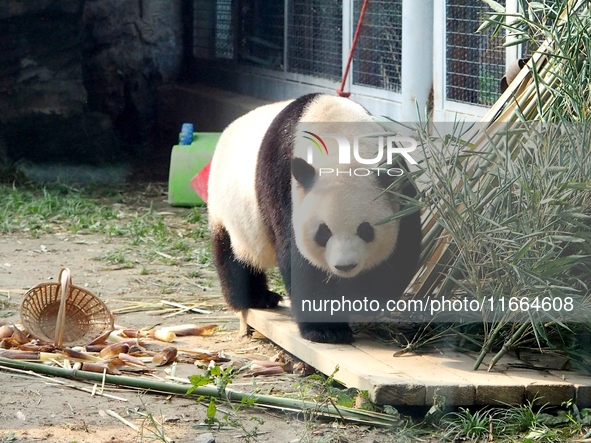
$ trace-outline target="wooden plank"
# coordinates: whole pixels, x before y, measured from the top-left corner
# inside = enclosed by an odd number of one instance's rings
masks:
[[[426,361],[423,356],[413,353],[408,353],[394,356],[394,353],[402,349],[396,346],[380,344],[368,338],[363,338],[355,340],[353,347],[386,364],[403,372],[417,383],[425,386],[425,405],[432,405],[435,394],[442,395],[457,405],[472,405],[474,401],[475,386],[469,381],[456,375],[452,372]]]
[[[552,374],[540,371],[535,371],[523,369],[521,370],[514,370],[506,374],[519,383],[524,383],[525,389],[526,399],[530,401],[536,400],[535,404],[538,405],[548,404],[553,405],[559,405],[575,397],[575,388],[571,383],[560,380]]]
[[[531,401],[537,399],[535,404],[540,405],[546,404],[555,405],[559,405],[575,397],[575,388],[572,383],[568,382],[546,370],[540,370],[520,368],[524,363],[523,361],[510,354],[506,354],[495,367],[500,371],[502,370],[505,374],[519,384],[523,385],[525,389],[525,399]],[[492,354],[483,361],[483,367],[488,367]]]
[[[520,404],[537,396],[543,397],[538,403],[556,405],[573,398],[580,407],[591,406],[591,377],[568,371],[522,369],[515,366],[524,362],[508,354],[490,371],[486,371],[493,354],[486,357],[478,371],[473,370],[476,354],[459,352],[447,349],[437,352],[412,353],[394,356],[400,348],[378,343],[367,337],[359,337],[353,345],[341,345],[313,343],[301,337],[297,326],[291,319],[288,307],[275,310],[251,310],[245,313],[248,324],[290,353],[328,375],[333,373],[338,364],[339,370],[335,377],[345,385],[368,391],[371,400],[377,404],[410,405],[429,405],[433,403],[433,397],[437,394],[445,397],[447,405],[487,405]]]
[[[289,352],[325,374],[332,374],[338,364],[339,370],[335,378],[346,385],[368,391],[371,400],[378,404],[419,405],[425,405],[425,386],[417,382],[406,374],[380,361],[350,345],[341,345],[317,343],[313,343],[301,337],[296,324],[291,320],[288,309],[284,308],[273,311],[259,310],[249,310],[246,315],[246,321],[256,330]]]
[[[518,404],[522,403],[525,396],[525,387],[521,384],[510,378],[503,372],[496,370],[490,372],[480,369],[474,372],[473,367],[475,359],[466,354],[450,350],[446,350],[436,355],[424,353],[423,357],[427,362],[437,367],[453,373],[458,377],[466,380],[474,385],[474,397],[473,404],[478,405],[491,405],[496,406],[504,404]]]
[[[565,381],[570,383],[574,386],[575,392],[574,400],[576,405],[581,408],[591,407],[591,376],[570,371],[551,370],[550,373]]]
[[[370,374],[366,376],[368,384],[371,386],[371,390],[368,390],[370,394],[370,400],[376,404],[381,405],[397,405],[422,406],[426,404],[426,389],[425,385],[413,379],[407,378],[395,382],[390,376],[382,376]]]

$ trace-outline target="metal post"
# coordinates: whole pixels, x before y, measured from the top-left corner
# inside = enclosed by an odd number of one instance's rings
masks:
[[[353,39],[353,30],[357,23],[353,20],[354,13],[353,0],[345,0],[342,4],[342,63],[341,76],[345,72]],[[352,82],[353,73],[351,71],[344,86],[344,91],[350,91]]]
[[[402,51],[401,68],[402,122],[411,122],[424,121],[426,114],[430,92],[433,85],[433,16],[434,0],[403,0],[402,9]]]

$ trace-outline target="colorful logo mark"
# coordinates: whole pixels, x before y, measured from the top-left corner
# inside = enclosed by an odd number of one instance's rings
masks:
[[[302,131],[305,133],[310,135],[312,137],[306,136],[304,135],[303,137],[308,140],[312,142],[318,149],[320,153],[326,153],[327,156],[328,154],[328,150],[326,145],[322,138],[315,134],[309,131]]]

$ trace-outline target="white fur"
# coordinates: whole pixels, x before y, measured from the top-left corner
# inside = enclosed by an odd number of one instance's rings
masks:
[[[382,191],[378,186],[375,176],[365,177],[336,176],[331,174],[318,177],[310,190],[306,192],[292,179],[293,216],[296,245],[304,257],[314,265],[330,273],[348,278],[354,276],[383,262],[396,247],[399,225],[399,220],[379,225],[378,223],[399,210],[398,205],[390,203],[386,194],[378,198]],[[333,96],[321,96],[303,114],[299,130],[310,130],[314,132],[343,134],[351,141],[354,135],[384,132],[360,105],[350,100]],[[313,166],[337,169],[371,168],[379,166],[380,160],[372,165],[351,164],[346,166],[338,164],[338,152],[336,139],[327,136],[324,140],[328,147],[328,154],[314,155]],[[318,226],[325,222],[333,234],[325,248],[318,246],[314,239]],[[374,158],[377,150],[377,139],[361,138],[360,151],[363,158]],[[374,227],[375,239],[367,244],[357,234],[357,227],[363,222],[368,222]],[[303,137],[297,137],[293,156],[306,159],[310,142]],[[351,271],[339,271],[335,266],[357,264]],[[308,123],[325,122],[316,125]]]
[[[399,225],[398,221],[375,225],[398,209],[383,196],[376,200],[380,192],[374,177],[351,178],[343,177],[319,177],[310,192],[303,192],[297,185],[292,186],[293,220],[297,246],[302,255],[314,265],[330,273],[346,277],[353,277],[363,270],[376,266],[388,257],[395,248]],[[255,193],[256,167],[260,144],[271,122],[290,102],[282,102],[258,108],[235,121],[223,132],[211,163],[208,207],[211,227],[214,231],[222,225],[229,232],[234,253],[241,260],[259,269],[266,269],[276,265],[275,253],[262,220]],[[318,96],[308,107],[302,117],[301,122],[334,122],[328,126],[322,125],[322,132],[335,132],[350,136],[362,130],[366,135],[368,126],[351,125],[351,121],[372,124],[372,119],[361,106],[347,99],[331,96]],[[320,223],[326,223],[334,234],[324,248],[319,247],[313,239]],[[375,239],[367,244],[357,236],[357,227],[366,220],[375,228]],[[323,166],[336,166],[336,140],[326,139],[330,155],[318,159]],[[303,137],[297,137],[293,155],[306,159],[308,145]],[[375,147],[366,138],[362,150],[364,158],[369,158]],[[357,268],[347,272],[339,271],[335,266],[357,263]],[[382,130],[375,123],[375,133]]]
[[[379,223],[398,210],[397,205],[389,203],[385,194],[378,198],[381,191],[377,185],[374,177],[357,178],[353,177],[318,177],[311,190],[294,205],[294,227],[296,244],[301,254],[315,266],[333,274],[343,277],[352,277],[383,262],[392,252],[396,246],[399,224],[398,220],[378,225]],[[314,240],[318,227],[321,223],[325,223],[333,233],[325,248],[318,245]],[[357,228],[363,221],[373,225],[375,238],[368,244],[357,235]],[[335,266],[357,264],[355,268],[349,271],[341,271]]]
[[[208,187],[208,209],[211,229],[215,230],[218,226],[224,226],[230,235],[234,254],[241,260],[259,269],[267,269],[276,265],[275,253],[262,220],[255,193],[256,167],[259,149],[263,138],[269,126],[278,113],[290,103],[287,101],[259,107],[238,119],[228,126],[221,136],[212,159]]]

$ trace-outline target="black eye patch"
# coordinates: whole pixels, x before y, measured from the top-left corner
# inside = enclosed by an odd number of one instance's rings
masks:
[[[317,244],[322,247],[326,247],[328,241],[332,235],[331,231],[325,223],[323,223],[319,225],[319,226],[314,239]]]
[[[374,240],[375,236],[375,231],[373,227],[367,222],[363,222],[358,226],[357,230],[357,234],[361,239],[367,243],[368,243]]]

